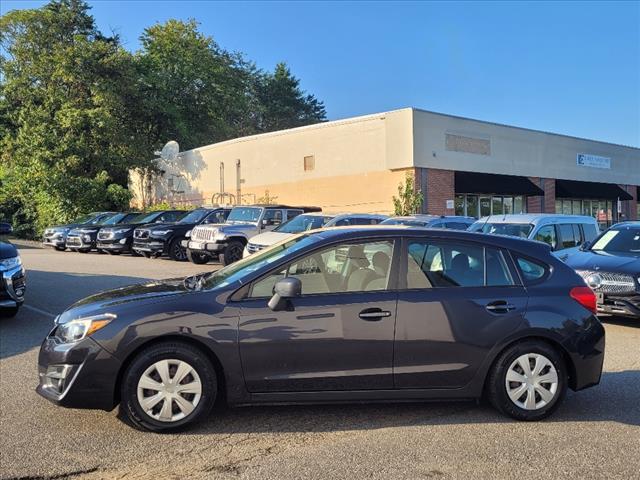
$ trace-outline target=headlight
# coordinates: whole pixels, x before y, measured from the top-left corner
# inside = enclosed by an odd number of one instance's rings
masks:
[[[122,229],[117,229],[113,230],[113,233],[116,234],[122,234],[127,233],[132,229],[128,228],[120,228]]]
[[[55,332],[55,336],[63,343],[73,343],[81,340],[89,336],[107,325],[117,317],[115,314],[105,313],[98,315],[75,319],[65,323],[59,324]]]
[[[192,230],[188,230],[185,235],[185,238],[190,238],[191,236],[191,234]]]
[[[19,266],[22,265],[21,258],[18,256],[14,257],[0,260],[0,270],[9,270]]]
[[[214,241],[221,241],[226,239],[226,235],[224,232],[218,231],[217,231],[214,236]]]

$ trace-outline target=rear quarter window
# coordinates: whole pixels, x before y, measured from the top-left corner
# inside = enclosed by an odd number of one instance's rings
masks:
[[[526,258],[520,257],[516,257],[516,262],[524,283],[529,284],[537,283],[545,278],[549,270],[548,266],[541,262]]]

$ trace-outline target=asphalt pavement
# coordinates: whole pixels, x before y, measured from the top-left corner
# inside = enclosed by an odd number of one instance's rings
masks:
[[[38,346],[51,327],[53,318],[71,303],[94,292],[147,280],[178,277],[219,267],[215,265],[195,265],[167,260],[62,252],[23,246],[20,251],[28,273],[27,303],[15,319],[0,319],[0,479],[118,478],[327,479],[411,479],[526,478],[530,479],[589,478],[627,479],[640,478],[640,323],[622,319],[606,319],[607,348],[602,384],[579,393],[571,392],[553,417],[538,423],[519,423],[501,416],[487,405],[468,402],[413,403],[374,405],[252,407],[235,409],[219,407],[204,424],[181,434],[150,434],[133,430],[118,419],[117,410],[110,412],[62,409],[36,395]]]

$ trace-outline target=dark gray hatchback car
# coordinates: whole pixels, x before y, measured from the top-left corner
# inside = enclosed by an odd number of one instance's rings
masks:
[[[60,315],[39,351],[40,395],[62,406],[111,410],[118,404],[124,417],[138,428],[156,431],[174,430],[205,419],[219,396],[232,405],[275,403],[471,399],[486,395],[498,410],[520,420],[536,420],[549,415],[557,406],[568,388],[579,390],[599,383],[604,355],[604,329],[595,315],[595,296],[576,273],[551,255],[547,245],[525,240],[459,231],[377,226],[368,228],[336,228],[301,234],[218,271],[183,279],[137,285],[95,295],[79,302]]]

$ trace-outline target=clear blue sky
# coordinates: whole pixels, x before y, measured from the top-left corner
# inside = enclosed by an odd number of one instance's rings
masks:
[[[139,48],[138,38],[146,26],[172,18],[196,18],[205,33],[214,37],[223,48],[242,52],[262,69],[272,69],[277,62],[286,61],[305,89],[325,102],[330,120],[410,106],[501,123],[636,146],[640,146],[640,2],[488,3],[281,2],[218,3],[207,1],[89,1],[98,24],[103,31],[118,33],[130,51]],[[41,5],[42,1],[1,1],[2,12]]]

